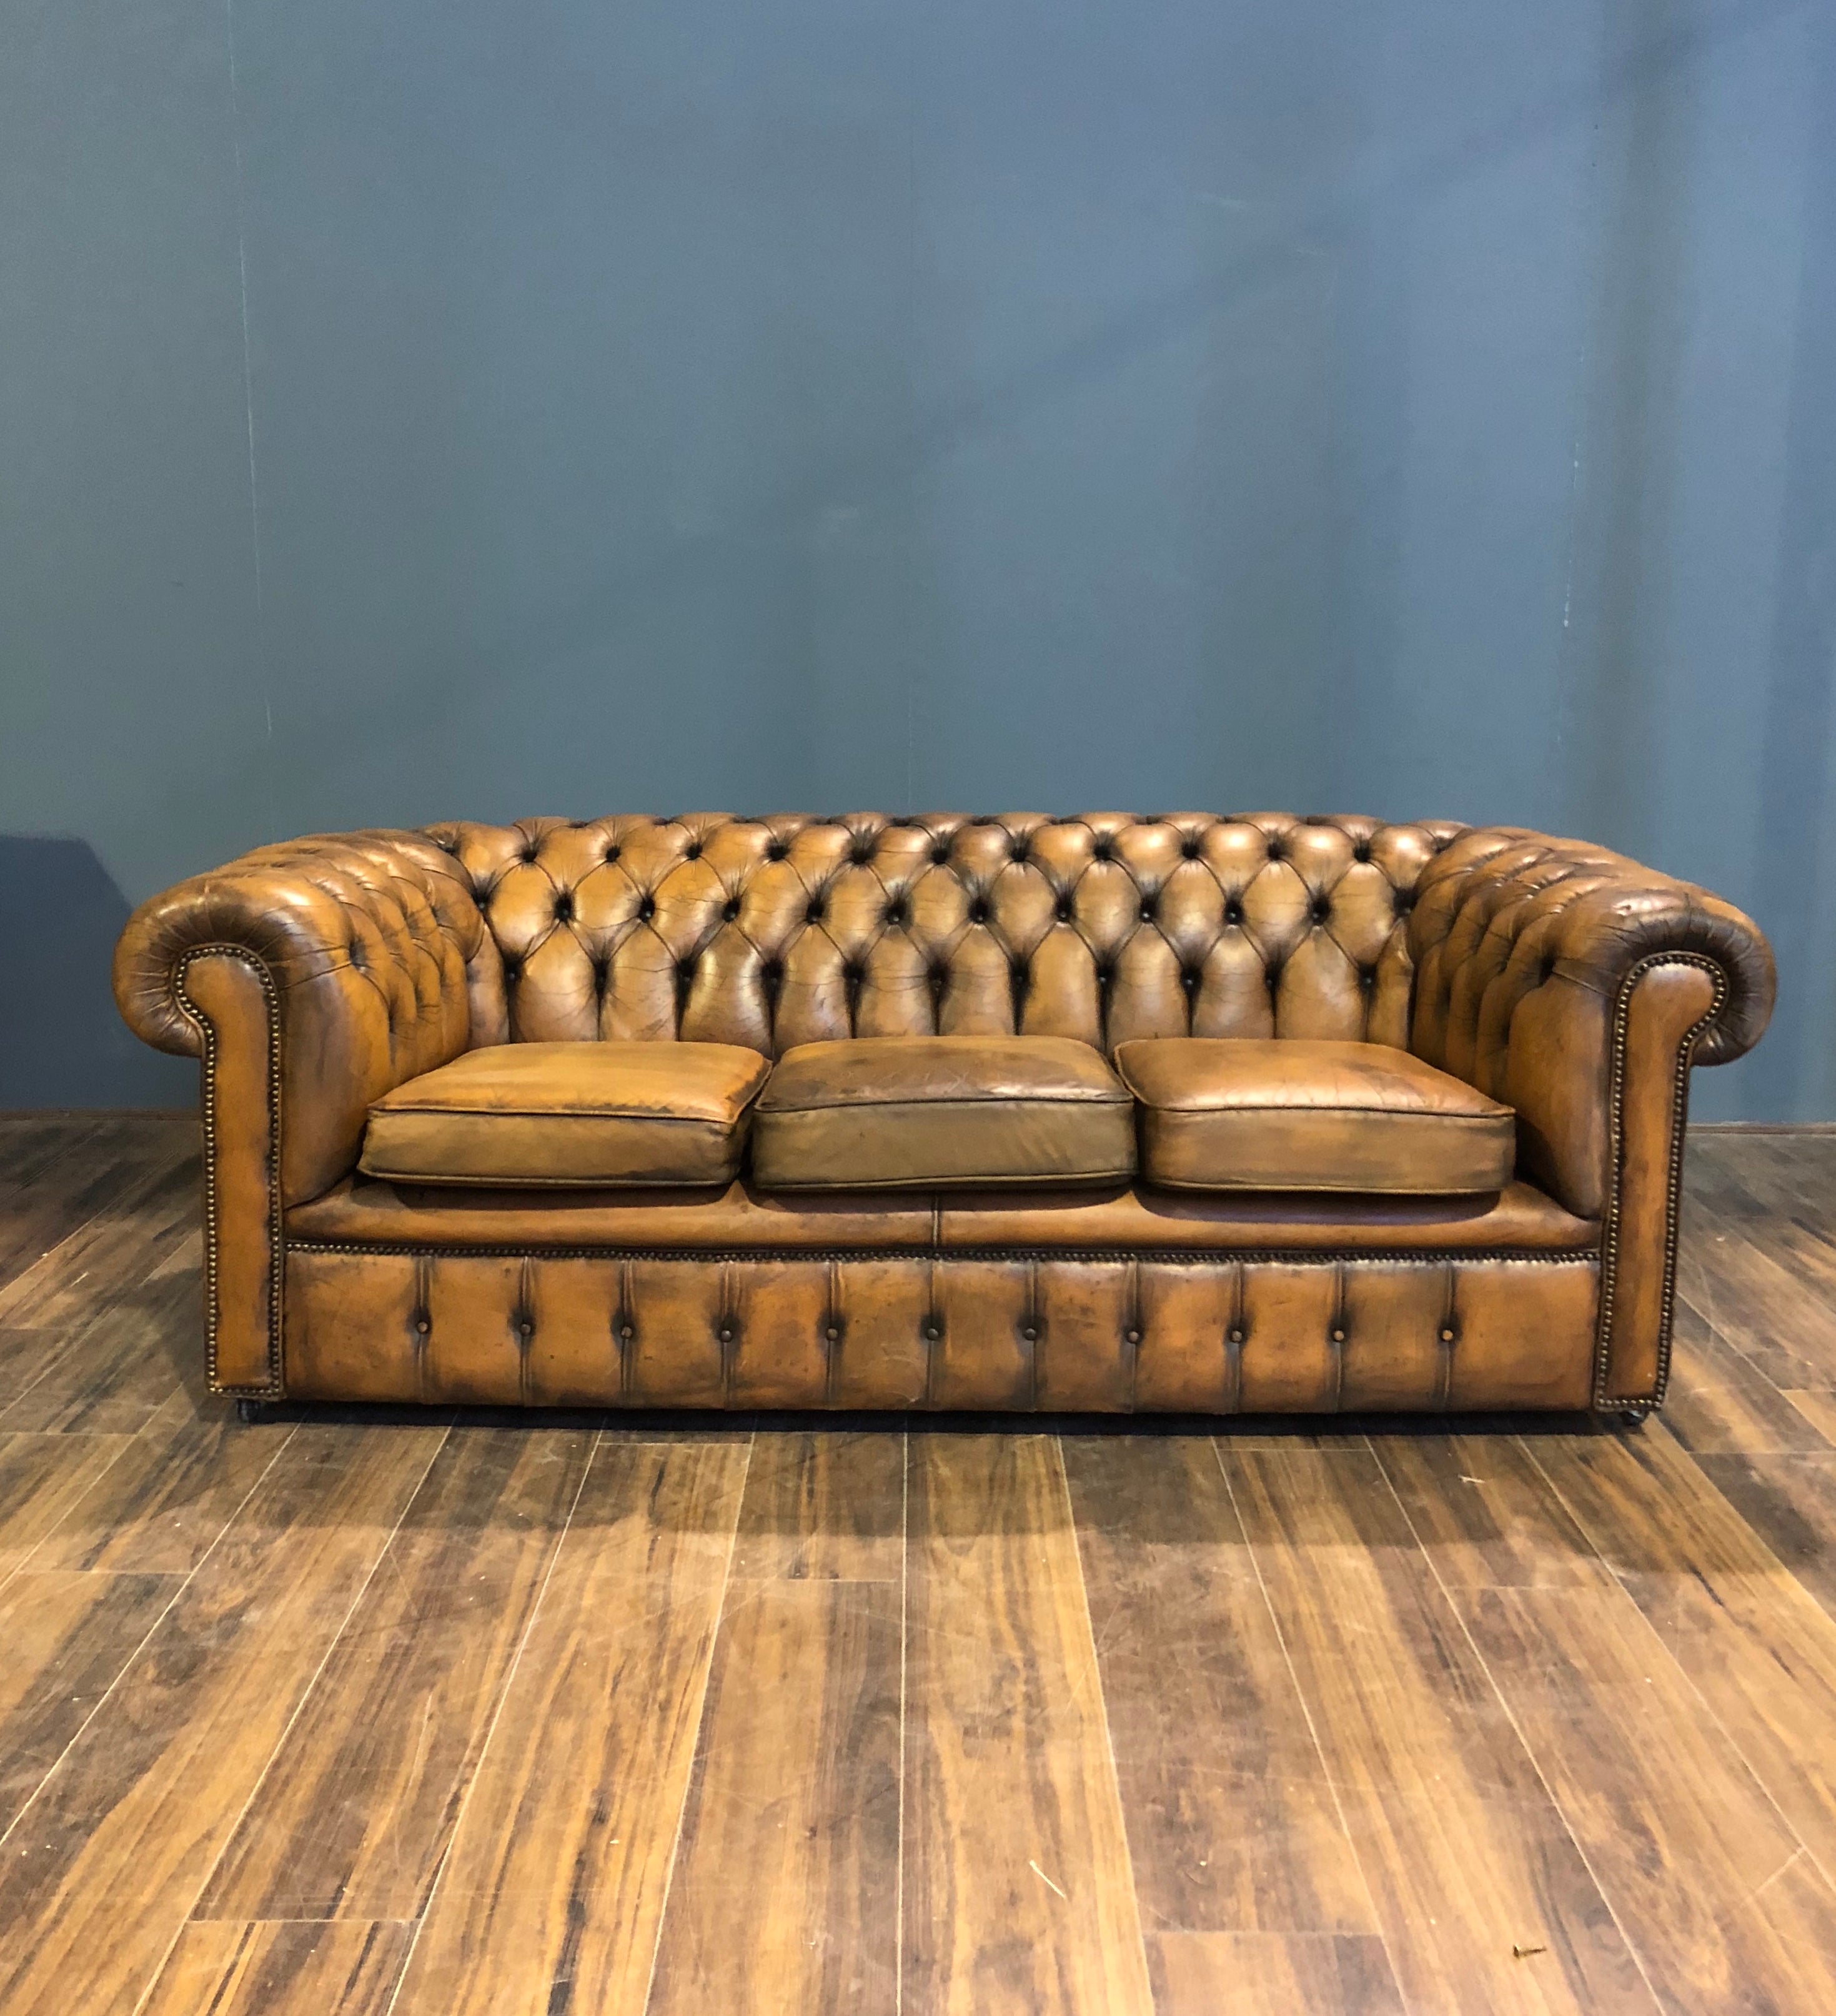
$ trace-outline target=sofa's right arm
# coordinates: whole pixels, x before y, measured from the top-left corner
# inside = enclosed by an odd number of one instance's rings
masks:
[[[131,917],[116,949],[115,998],[130,1028],[157,1048],[200,1057],[204,1150],[207,1321],[211,1385],[218,1391],[270,1394],[279,1390],[283,1212],[288,1205],[323,1192],[355,1165],[369,1103],[398,1085],[506,1031],[502,963],[467,884],[452,857],[416,833],[382,831],[315,837],[261,849],[149,900]]]
[[[1776,982],[1771,951],[1753,921],[1710,893],[1601,848],[1516,828],[1462,833],[1423,871],[1410,927],[1417,989],[1410,1046],[1419,1056],[1514,1107],[1521,1169],[1576,1215],[1601,1222],[1600,1294],[1594,1403],[1601,1410],[1638,1409],[1662,1399],[1668,1370],[1688,1076],[1693,1065],[1730,1061],[1759,1041],[1771,1011]]]

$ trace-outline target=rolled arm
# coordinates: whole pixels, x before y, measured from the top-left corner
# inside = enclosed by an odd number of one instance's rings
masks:
[[[1424,870],[1409,927],[1417,983],[1409,1045],[1417,1055],[1514,1107],[1518,1118],[1520,1168],[1575,1213],[1602,1224],[1601,1329],[1594,1399],[1602,1407],[1636,1406],[1661,1398],[1667,1368],[1687,1078],[1692,1064],[1729,1062],[1756,1043],[1770,1016],[1777,982],[1769,946],[1748,917],[1706,891],[1606,851],[1514,828],[1463,833]]]
[[[205,1154],[207,1312],[211,1381],[220,1391],[279,1391],[283,1211],[337,1182],[355,1162],[369,1103],[401,1083],[506,1031],[502,961],[452,857],[413,833],[380,831],[315,837],[262,848],[149,899],[131,918],[116,949],[113,977],[117,1002],[130,1028],[156,1048],[200,1057]]]

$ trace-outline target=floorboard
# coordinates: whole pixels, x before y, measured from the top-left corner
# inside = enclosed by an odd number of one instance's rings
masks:
[[[351,1431],[307,1426],[297,1430],[210,1556],[192,1575],[0,1843],[0,2006],[11,2016],[74,2009],[131,2010],[155,1976],[290,1718],[306,1694],[445,1434],[444,1429],[381,1427]]]
[[[1655,2001],[1582,1854],[1374,1458],[1370,1453],[1248,1450],[1228,1448],[1226,1471],[1376,1904],[1399,1982],[1411,2007],[1650,2011]],[[1513,1947],[1541,1948],[1535,1968],[1519,1966]]]
[[[1208,1438],[1066,1437],[1064,1449],[1143,1928],[1151,1931],[1375,1934],[1375,1911],[1215,1449]]]
[[[1052,1439],[1040,1435],[916,1437],[909,1478],[903,1942],[903,2000],[907,2011],[963,2012],[1004,2009],[1125,2016],[1152,2006],[1128,1849],[1064,1477]]]
[[[422,1925],[394,2008],[397,2016],[542,2016],[574,2010],[613,2015],[645,2007],[671,1873],[750,1451],[743,1442],[603,1443],[596,1452]]]
[[[193,1914],[200,1918],[414,1920],[421,1915],[511,1668],[584,1478],[594,1438],[588,1429],[487,1429],[445,1442],[217,1865]]]

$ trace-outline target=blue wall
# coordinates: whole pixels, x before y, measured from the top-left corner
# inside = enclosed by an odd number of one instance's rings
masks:
[[[1754,1059],[1697,1082],[1701,1114],[1836,1115],[1836,834],[1829,721],[1836,628],[1836,9],[1829,0],[670,0],[643,6],[495,0],[0,0],[0,829],[15,835],[8,862],[71,861],[68,959],[97,988],[120,906],[260,840],[345,825],[622,808],[1282,806],[1530,823],[1611,843],[1744,903],[1774,934],[1786,977],[1777,1027]],[[40,1003],[9,1037],[0,1101],[184,1097],[185,1067],[115,1054]],[[9,1013],[41,982],[14,967]]]

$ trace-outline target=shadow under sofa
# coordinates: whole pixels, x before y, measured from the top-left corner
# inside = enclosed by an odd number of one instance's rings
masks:
[[[248,1398],[693,1407],[1301,1412],[1585,1407],[1636,1418],[1663,1397],[1689,1069],[1741,1055],[1764,1030],[1774,983],[1764,938],[1730,905],[1609,852],[1519,830],[1273,815],[887,819],[615,819],[321,837],[263,849],[143,905],[117,949],[117,999],[138,1034],[203,1060],[207,1362],[214,1388]]]

